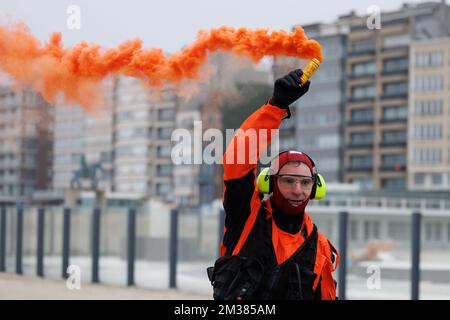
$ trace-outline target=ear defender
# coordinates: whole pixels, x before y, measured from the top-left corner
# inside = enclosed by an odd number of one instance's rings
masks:
[[[264,194],[268,194],[272,193],[272,184],[273,184],[271,175],[270,166],[262,169],[257,178],[256,183],[257,188],[260,193]],[[323,199],[326,195],[326,183],[323,177],[320,173],[313,173],[314,184],[311,193],[310,200],[319,200]],[[308,157],[314,165],[314,172],[316,171],[314,163],[311,158]]]
[[[326,195],[326,185],[325,181],[323,177],[319,172],[315,176],[315,182],[313,187],[312,190],[310,198],[312,200],[319,200],[323,199]]]
[[[271,193],[271,189],[270,180],[271,180],[270,175],[270,169],[271,168],[267,167],[261,171],[257,178],[256,184],[257,184],[258,191],[263,194],[267,194]]]

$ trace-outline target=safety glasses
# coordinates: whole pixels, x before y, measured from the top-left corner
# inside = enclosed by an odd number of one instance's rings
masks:
[[[295,175],[277,175],[279,181],[282,187],[286,188],[290,188],[293,189],[297,183],[298,183],[303,190],[308,190],[312,189],[314,182],[313,178],[309,176]]]

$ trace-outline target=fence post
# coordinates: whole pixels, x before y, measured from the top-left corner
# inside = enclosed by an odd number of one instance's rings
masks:
[[[92,221],[92,231],[91,235],[92,243],[92,283],[99,283],[99,258],[100,236],[100,220],[101,208],[95,208],[93,212]]]
[[[346,275],[347,269],[346,271],[347,263],[347,234],[348,216],[348,212],[344,211],[339,212],[339,248],[340,260],[338,277],[339,281],[338,286],[338,297],[341,301],[346,299]]]
[[[5,272],[6,270],[6,265],[5,261],[6,257],[6,206],[2,205],[0,208],[0,272]]]
[[[64,278],[68,278],[67,270],[69,265],[70,247],[70,227],[71,209],[69,208],[64,208],[63,215],[63,234],[62,255],[62,277]]]
[[[16,273],[18,274],[23,274],[22,265],[23,243],[23,207],[20,203],[17,207],[17,217],[16,248]]]
[[[219,258],[221,256],[220,254],[221,242],[223,237],[225,221],[225,213],[224,209],[221,208],[219,211],[219,217],[218,215],[219,220],[218,227],[218,254]]]
[[[412,230],[411,236],[412,248],[412,259],[411,282],[411,300],[419,300],[420,271],[420,254],[421,232],[421,212],[414,212],[412,215],[412,226],[411,230]]]
[[[135,253],[136,237],[136,209],[130,208],[128,213],[128,217],[127,248],[127,285],[132,287],[135,283],[134,282]]]
[[[37,268],[36,270],[37,276],[42,277],[44,276],[44,260],[43,262],[44,254],[44,232],[45,212],[44,208],[38,208],[38,213],[37,234]]]
[[[169,269],[169,288],[176,288],[176,279],[177,257],[178,231],[178,210],[179,209],[175,208],[171,210],[170,225],[170,246],[169,248],[170,252]]]

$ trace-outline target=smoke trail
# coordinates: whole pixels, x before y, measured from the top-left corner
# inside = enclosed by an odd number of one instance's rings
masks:
[[[25,24],[18,23],[0,27],[0,70],[7,74],[20,85],[30,85],[49,102],[53,102],[61,93],[67,103],[77,103],[88,109],[100,102],[101,81],[110,76],[124,75],[138,78],[153,87],[161,87],[166,83],[179,84],[184,80],[200,80],[200,67],[206,62],[209,53],[224,51],[249,58],[256,63],[266,56],[275,56],[282,55],[306,59],[316,58],[322,60],[321,47],[316,41],[308,39],[300,26],[290,33],[282,30],[269,32],[265,29],[250,30],[245,28],[236,29],[225,26],[207,31],[200,31],[195,42],[177,53],[167,56],[159,48],[143,49],[141,39],[129,40],[112,49],[104,49],[99,45],[82,42],[70,48],[63,48],[60,33],[53,33],[48,42],[42,45],[31,33]]]

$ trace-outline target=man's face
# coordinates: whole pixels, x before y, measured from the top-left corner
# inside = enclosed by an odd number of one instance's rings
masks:
[[[307,165],[303,163],[288,163],[282,167],[278,174],[276,178],[279,191],[283,196],[291,205],[295,206],[299,206],[303,204],[303,202],[308,200],[311,194],[313,183],[311,172]]]

